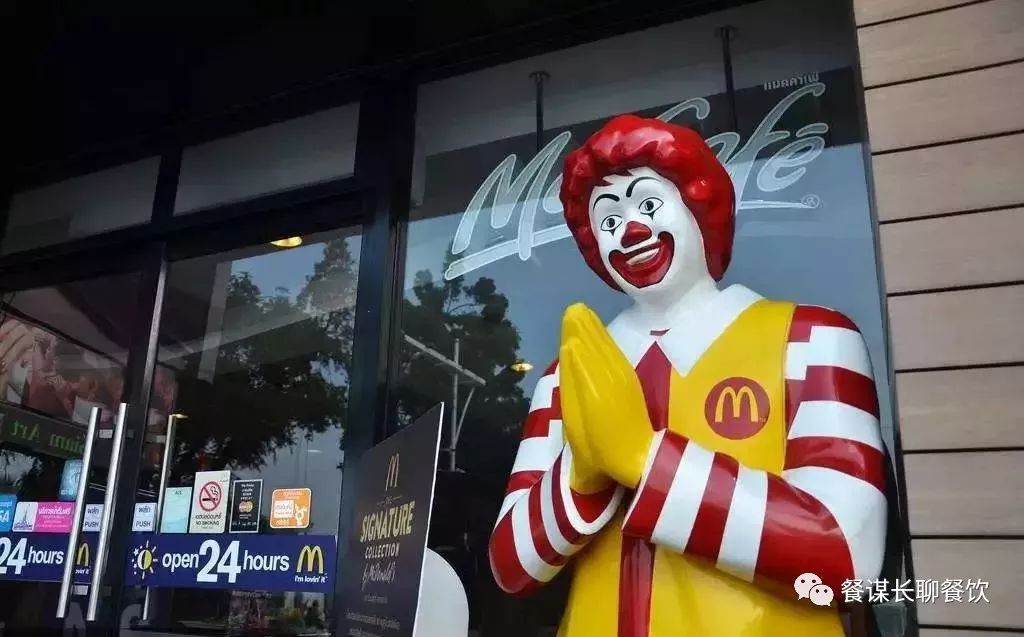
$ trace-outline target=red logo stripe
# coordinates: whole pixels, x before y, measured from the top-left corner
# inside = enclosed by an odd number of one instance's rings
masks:
[[[652,426],[655,431],[666,429],[668,425],[669,396],[672,366],[658,344],[654,343],[647,351],[636,366],[636,373],[641,383]]]
[[[645,483],[642,486],[632,510],[623,527],[623,531],[639,537],[650,537],[663,508],[674,477],[677,471],[688,440],[670,431],[666,431],[656,453]]]
[[[620,567],[619,596],[618,637],[649,637],[650,613],[655,552],[654,546],[642,539],[623,535],[621,552]]]
[[[813,466],[833,469],[863,480],[871,484],[884,494],[886,477],[884,456],[879,450],[860,442],[832,437],[816,436],[791,439],[787,445],[785,469]]]
[[[521,437],[524,439],[531,438],[541,438],[549,436],[550,418],[550,408],[544,408],[530,412],[525,420]]]
[[[618,637],[648,637],[649,633],[651,597],[655,550],[646,540],[624,535],[620,560]],[[639,512],[638,527],[645,529],[640,535],[649,536],[662,508],[686,440],[680,437],[678,444],[665,444],[671,433],[666,431],[666,438],[660,446],[646,484],[633,510],[634,517]],[[651,424],[656,431],[667,430],[672,366],[657,342],[649,348],[636,367],[636,372],[642,386]],[[663,451],[668,455],[663,460],[659,458]]]
[[[788,338],[788,342],[809,342],[812,328],[818,326],[823,326],[844,328],[859,332],[856,326],[851,320],[841,313],[831,309],[813,306],[799,305],[795,310],[791,323]]]
[[[511,474],[506,491],[505,495],[524,489],[528,489],[542,479],[544,472],[539,470],[530,470],[526,471],[522,471]]]
[[[489,549],[489,555],[492,571],[499,586],[507,592],[516,594],[528,592],[540,584],[525,571],[516,554],[511,518],[511,514],[506,514],[496,527],[492,534]]]
[[[586,523],[593,523],[607,508],[611,500],[614,496],[617,488],[617,484],[612,484],[608,488],[593,494],[589,494],[577,493],[570,488],[571,497],[576,510]]]
[[[766,513],[756,568],[756,572],[779,582],[791,584],[797,576],[805,572],[813,572],[835,591],[839,591],[844,580],[853,577],[852,559],[843,533],[829,510],[815,498],[787,484],[779,477],[769,475]]]
[[[800,401],[821,401],[832,400],[859,408],[878,417],[879,411],[875,386],[872,379],[859,373],[844,368],[828,366],[809,366],[800,391]]]
[[[571,543],[577,543],[582,534],[576,531],[566,516],[566,507],[560,486],[561,474],[561,465],[564,460],[560,455],[555,464],[551,470],[552,474],[552,497],[556,523],[563,537]]]
[[[686,548],[687,552],[693,553],[713,560],[717,559],[721,544],[738,474],[739,464],[737,460],[725,454],[715,453],[708,480]]]
[[[568,558],[559,553],[551,543],[543,524],[541,509],[542,488],[534,488],[529,494],[528,506],[530,529],[534,546],[539,556],[547,563],[556,566],[564,564]]]

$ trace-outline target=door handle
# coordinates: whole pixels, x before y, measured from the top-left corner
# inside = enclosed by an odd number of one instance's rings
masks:
[[[173,452],[175,436],[175,429],[177,417],[174,413],[168,416],[166,433],[164,442],[165,446],[163,455],[154,521],[154,533],[158,534],[162,515],[165,493],[170,471],[170,462]],[[150,594],[151,589],[146,587],[141,621],[148,622],[150,609]]]
[[[99,602],[101,584],[107,562],[111,524],[114,512],[115,497],[120,473],[120,462],[123,449],[126,415],[128,404],[121,402],[118,408],[112,442],[112,448],[104,498],[104,507],[102,513],[96,552],[88,601],[86,617],[86,621],[95,621]]]
[[[69,599],[69,595],[75,564],[75,555],[80,535],[81,525],[84,517],[85,495],[87,491],[88,477],[91,465],[95,430],[100,417],[100,407],[93,407],[91,411],[87,429],[82,459],[82,466],[76,490],[73,518],[65,554],[64,565],[60,591],[57,605],[56,618],[62,619],[66,617]]]

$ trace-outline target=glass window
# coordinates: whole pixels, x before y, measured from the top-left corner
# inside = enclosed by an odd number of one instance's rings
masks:
[[[150,219],[160,158],[152,157],[146,159],[14,194],[10,202],[1,252],[5,254],[45,246],[146,222]]]
[[[0,299],[0,554],[5,562],[0,574],[0,621],[6,634],[58,634],[64,622],[55,618],[60,573],[42,572],[27,578],[8,559],[26,537],[32,537],[29,552],[39,550],[36,537],[46,546],[67,546],[74,504],[81,479],[85,491],[83,499],[89,509],[103,508],[110,451],[94,453],[90,467],[83,466],[87,427],[94,409],[99,409],[98,428],[112,430],[118,404],[133,400],[126,394],[125,363],[137,312],[140,275],[130,272],[6,292]]]
[[[230,472],[230,481],[261,479],[259,497],[248,498],[256,513],[244,528],[224,527],[222,531],[280,535],[336,536],[338,527],[357,275],[360,252],[359,228],[349,228],[170,263],[159,333],[160,346],[139,483],[138,502],[157,501],[169,418],[175,417],[161,528],[166,533],[196,532],[189,522],[188,500],[197,488],[198,471]],[[304,591],[275,592],[235,590],[226,584],[223,589],[150,588],[149,627],[176,632],[201,629],[226,634],[324,634],[335,603],[330,593]],[[280,521],[274,499],[292,502],[293,519]],[[133,589],[126,603],[142,605],[145,589]],[[240,504],[234,488],[226,496],[232,507]]]
[[[355,103],[326,110],[187,148],[183,154],[174,214],[184,214],[211,207],[314,184],[353,173],[359,106]]]
[[[866,337],[875,369],[885,438],[892,439],[878,277],[857,107],[855,42],[846,4],[796,0],[772,0],[592,43],[425,85],[420,89],[415,183],[408,231],[401,343],[395,410],[400,422],[407,422],[441,400],[457,406],[445,446],[455,449],[442,457],[431,545],[454,565],[469,595],[472,629],[483,635],[555,635],[568,583],[562,575],[525,601],[500,593],[490,572],[486,548],[502,501],[535,383],[558,352],[561,314],[570,303],[584,301],[607,323],[628,305],[627,296],[611,290],[586,267],[563,220],[558,194],[562,158],[614,115],[630,112],[693,127],[706,138],[732,176],[738,201],[734,257],[723,285],[740,282],[767,297],[838,308],[854,320]],[[734,95],[727,95],[719,27],[733,26]],[[546,71],[540,144],[535,129],[535,88],[531,73]]]

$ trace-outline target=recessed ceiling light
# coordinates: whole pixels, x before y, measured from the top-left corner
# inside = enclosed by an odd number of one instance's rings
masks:
[[[275,240],[270,242],[272,246],[283,248],[291,248],[299,246],[303,243],[303,239],[298,236],[294,236]]]
[[[510,369],[516,372],[521,373],[525,373],[533,369],[533,365],[529,362],[520,360],[510,365]]]

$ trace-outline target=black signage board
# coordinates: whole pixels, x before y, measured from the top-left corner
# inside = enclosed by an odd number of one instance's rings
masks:
[[[36,413],[20,407],[5,403],[0,405],[0,442],[27,447],[38,453],[63,458],[80,458],[84,450],[86,429],[85,425],[80,425]]]
[[[231,510],[229,529],[230,533],[258,533],[260,520],[263,483],[263,479],[240,479],[234,481],[232,487]]]
[[[348,550],[343,586],[345,606],[338,635],[348,637],[411,637],[413,633],[433,497],[444,405],[439,404],[397,433],[365,453],[355,468],[357,485],[354,528]]]

